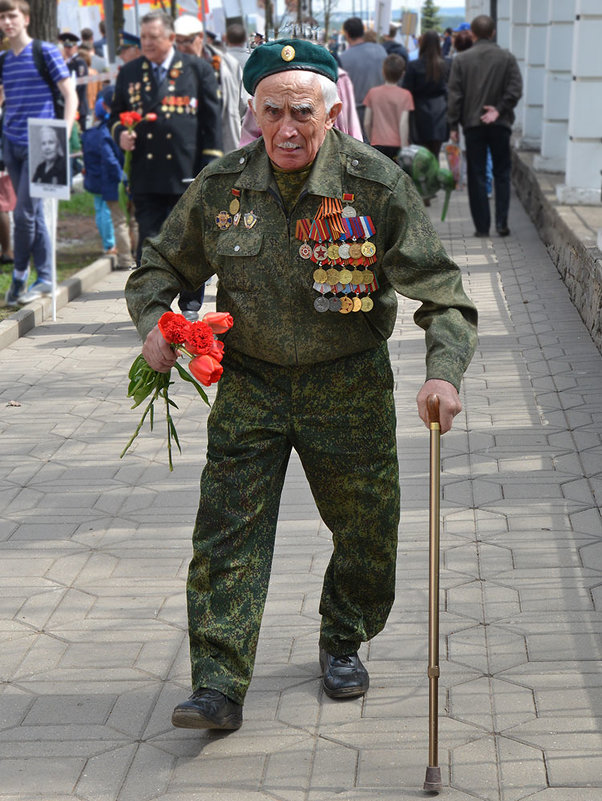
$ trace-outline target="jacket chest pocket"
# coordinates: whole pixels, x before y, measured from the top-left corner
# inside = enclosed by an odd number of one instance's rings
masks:
[[[230,230],[219,237],[216,249],[219,264],[218,275],[220,282],[226,289],[250,292],[259,292],[259,281],[263,237],[260,233],[249,235],[249,231]]]

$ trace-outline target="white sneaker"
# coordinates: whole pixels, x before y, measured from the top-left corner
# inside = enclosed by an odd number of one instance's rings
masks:
[[[26,293],[25,293],[18,298],[18,303],[23,304],[27,304],[44,296],[52,292],[52,285],[43,281],[38,281],[33,284]]]

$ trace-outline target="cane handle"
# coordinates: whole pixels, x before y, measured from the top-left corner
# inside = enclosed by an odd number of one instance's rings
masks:
[[[427,409],[429,424],[435,423],[440,424],[439,409],[439,398],[437,394],[432,394],[427,397],[426,405],[427,403]]]

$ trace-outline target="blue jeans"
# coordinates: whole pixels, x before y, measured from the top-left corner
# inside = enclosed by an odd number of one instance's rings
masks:
[[[488,234],[491,220],[487,188],[486,166],[488,149],[490,150],[493,163],[493,176],[495,191],[495,226],[497,230],[507,228],[510,197],[511,173],[510,129],[500,125],[491,124],[465,129],[464,133],[466,145],[469,204],[476,231]]]
[[[45,222],[43,208],[43,200],[30,197],[29,186],[28,147],[23,145],[18,145],[3,136],[3,152],[5,165],[10,177],[16,196],[16,205],[13,213],[14,229],[14,263],[13,274],[18,278],[24,278],[32,256],[37,273],[37,280],[52,284],[52,262],[50,237]]]
[[[110,208],[104,200],[101,195],[94,195],[95,219],[98,230],[102,241],[104,251],[113,249],[115,245],[114,227]]]

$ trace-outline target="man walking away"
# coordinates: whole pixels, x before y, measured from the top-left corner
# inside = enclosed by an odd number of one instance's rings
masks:
[[[454,57],[448,87],[448,117],[452,141],[458,142],[458,125],[463,125],[466,144],[468,189],[470,209],[475,227],[475,236],[484,237],[489,236],[490,218],[486,173],[487,151],[489,147],[492,156],[495,193],[495,224],[499,236],[509,236],[508,215],[510,196],[511,164],[510,136],[514,117],[514,109],[522,95],[522,79],[516,59],[509,51],[502,49],[492,41],[495,31],[493,18],[481,14],[471,22],[471,31],[476,41],[473,47]]]

